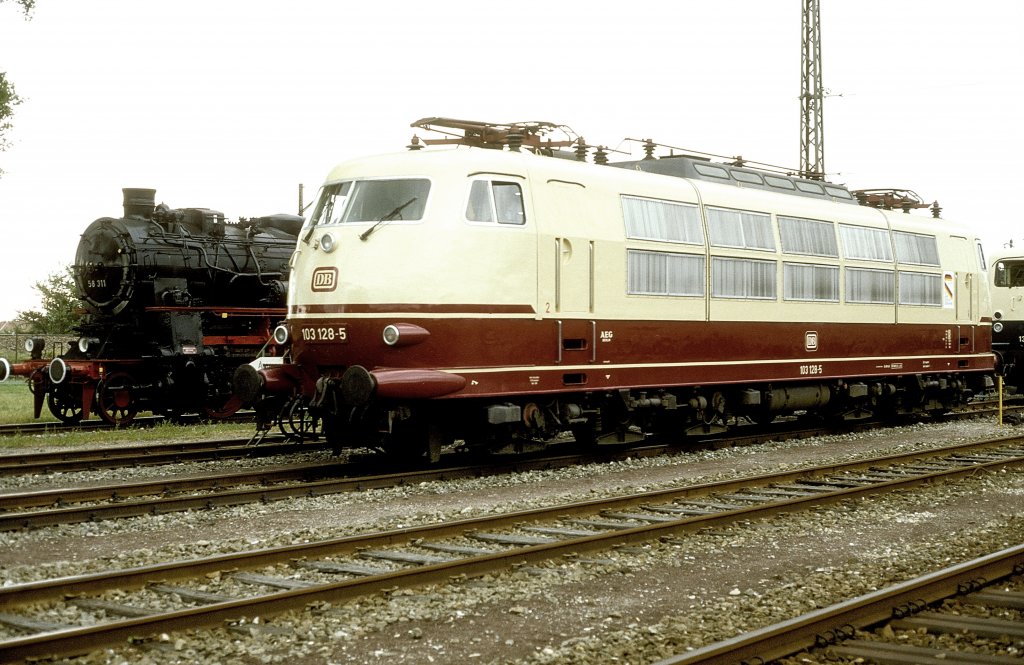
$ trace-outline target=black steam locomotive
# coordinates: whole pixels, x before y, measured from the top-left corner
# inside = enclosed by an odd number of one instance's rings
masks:
[[[275,323],[284,317],[288,267],[303,217],[281,214],[226,223],[223,213],[205,208],[172,209],[163,204],[155,205],[155,189],[124,189],[124,217],[96,219],[82,234],[72,270],[80,298],[88,312],[76,330],[80,337],[64,354],[47,363],[37,351],[31,360],[16,365],[0,362],[0,380],[9,375],[26,375],[35,396],[35,417],[39,417],[44,400],[53,414],[63,422],[77,422],[96,410],[104,420],[122,425],[144,410],[173,417],[193,412],[215,418],[233,414],[241,404],[232,397],[231,378],[234,368],[255,358],[268,340]]]

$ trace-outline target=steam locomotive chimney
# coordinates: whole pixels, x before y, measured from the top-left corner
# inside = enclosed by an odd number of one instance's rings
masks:
[[[135,188],[123,188],[123,205],[125,218],[134,217],[150,218],[155,208],[155,189]]]

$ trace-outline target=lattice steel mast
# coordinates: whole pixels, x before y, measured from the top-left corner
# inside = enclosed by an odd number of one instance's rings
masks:
[[[821,67],[820,0],[803,0],[802,21],[802,38],[801,101],[800,175],[807,178],[824,179],[825,169],[824,160],[823,105],[824,96],[821,75]]]

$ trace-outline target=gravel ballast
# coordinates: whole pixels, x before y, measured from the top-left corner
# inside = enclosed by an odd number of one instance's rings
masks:
[[[910,492],[861,499],[776,518],[611,550],[585,562],[569,558],[444,585],[369,597],[353,603],[318,606],[276,617],[246,619],[241,634],[223,629],[169,635],[152,642],[94,653],[73,663],[467,663],[647,663],[872,590],[920,573],[1018,543],[1024,530],[1024,473],[1008,470]],[[383,528],[445,520],[846,460],[873,452],[896,452],[1014,433],[985,420],[925,425],[791,442],[479,479],[450,481],[269,504],[0,534],[0,564],[5,584],[195,556],[334,537]]]

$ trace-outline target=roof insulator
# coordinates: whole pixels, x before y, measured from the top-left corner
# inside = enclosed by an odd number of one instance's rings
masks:
[[[590,146],[587,146],[583,137],[579,137],[576,143],[575,153],[577,161],[585,162],[587,157],[587,152]]]
[[[643,145],[644,155],[645,153],[644,160],[654,160],[654,153],[656,145],[650,138],[644,140]]]

